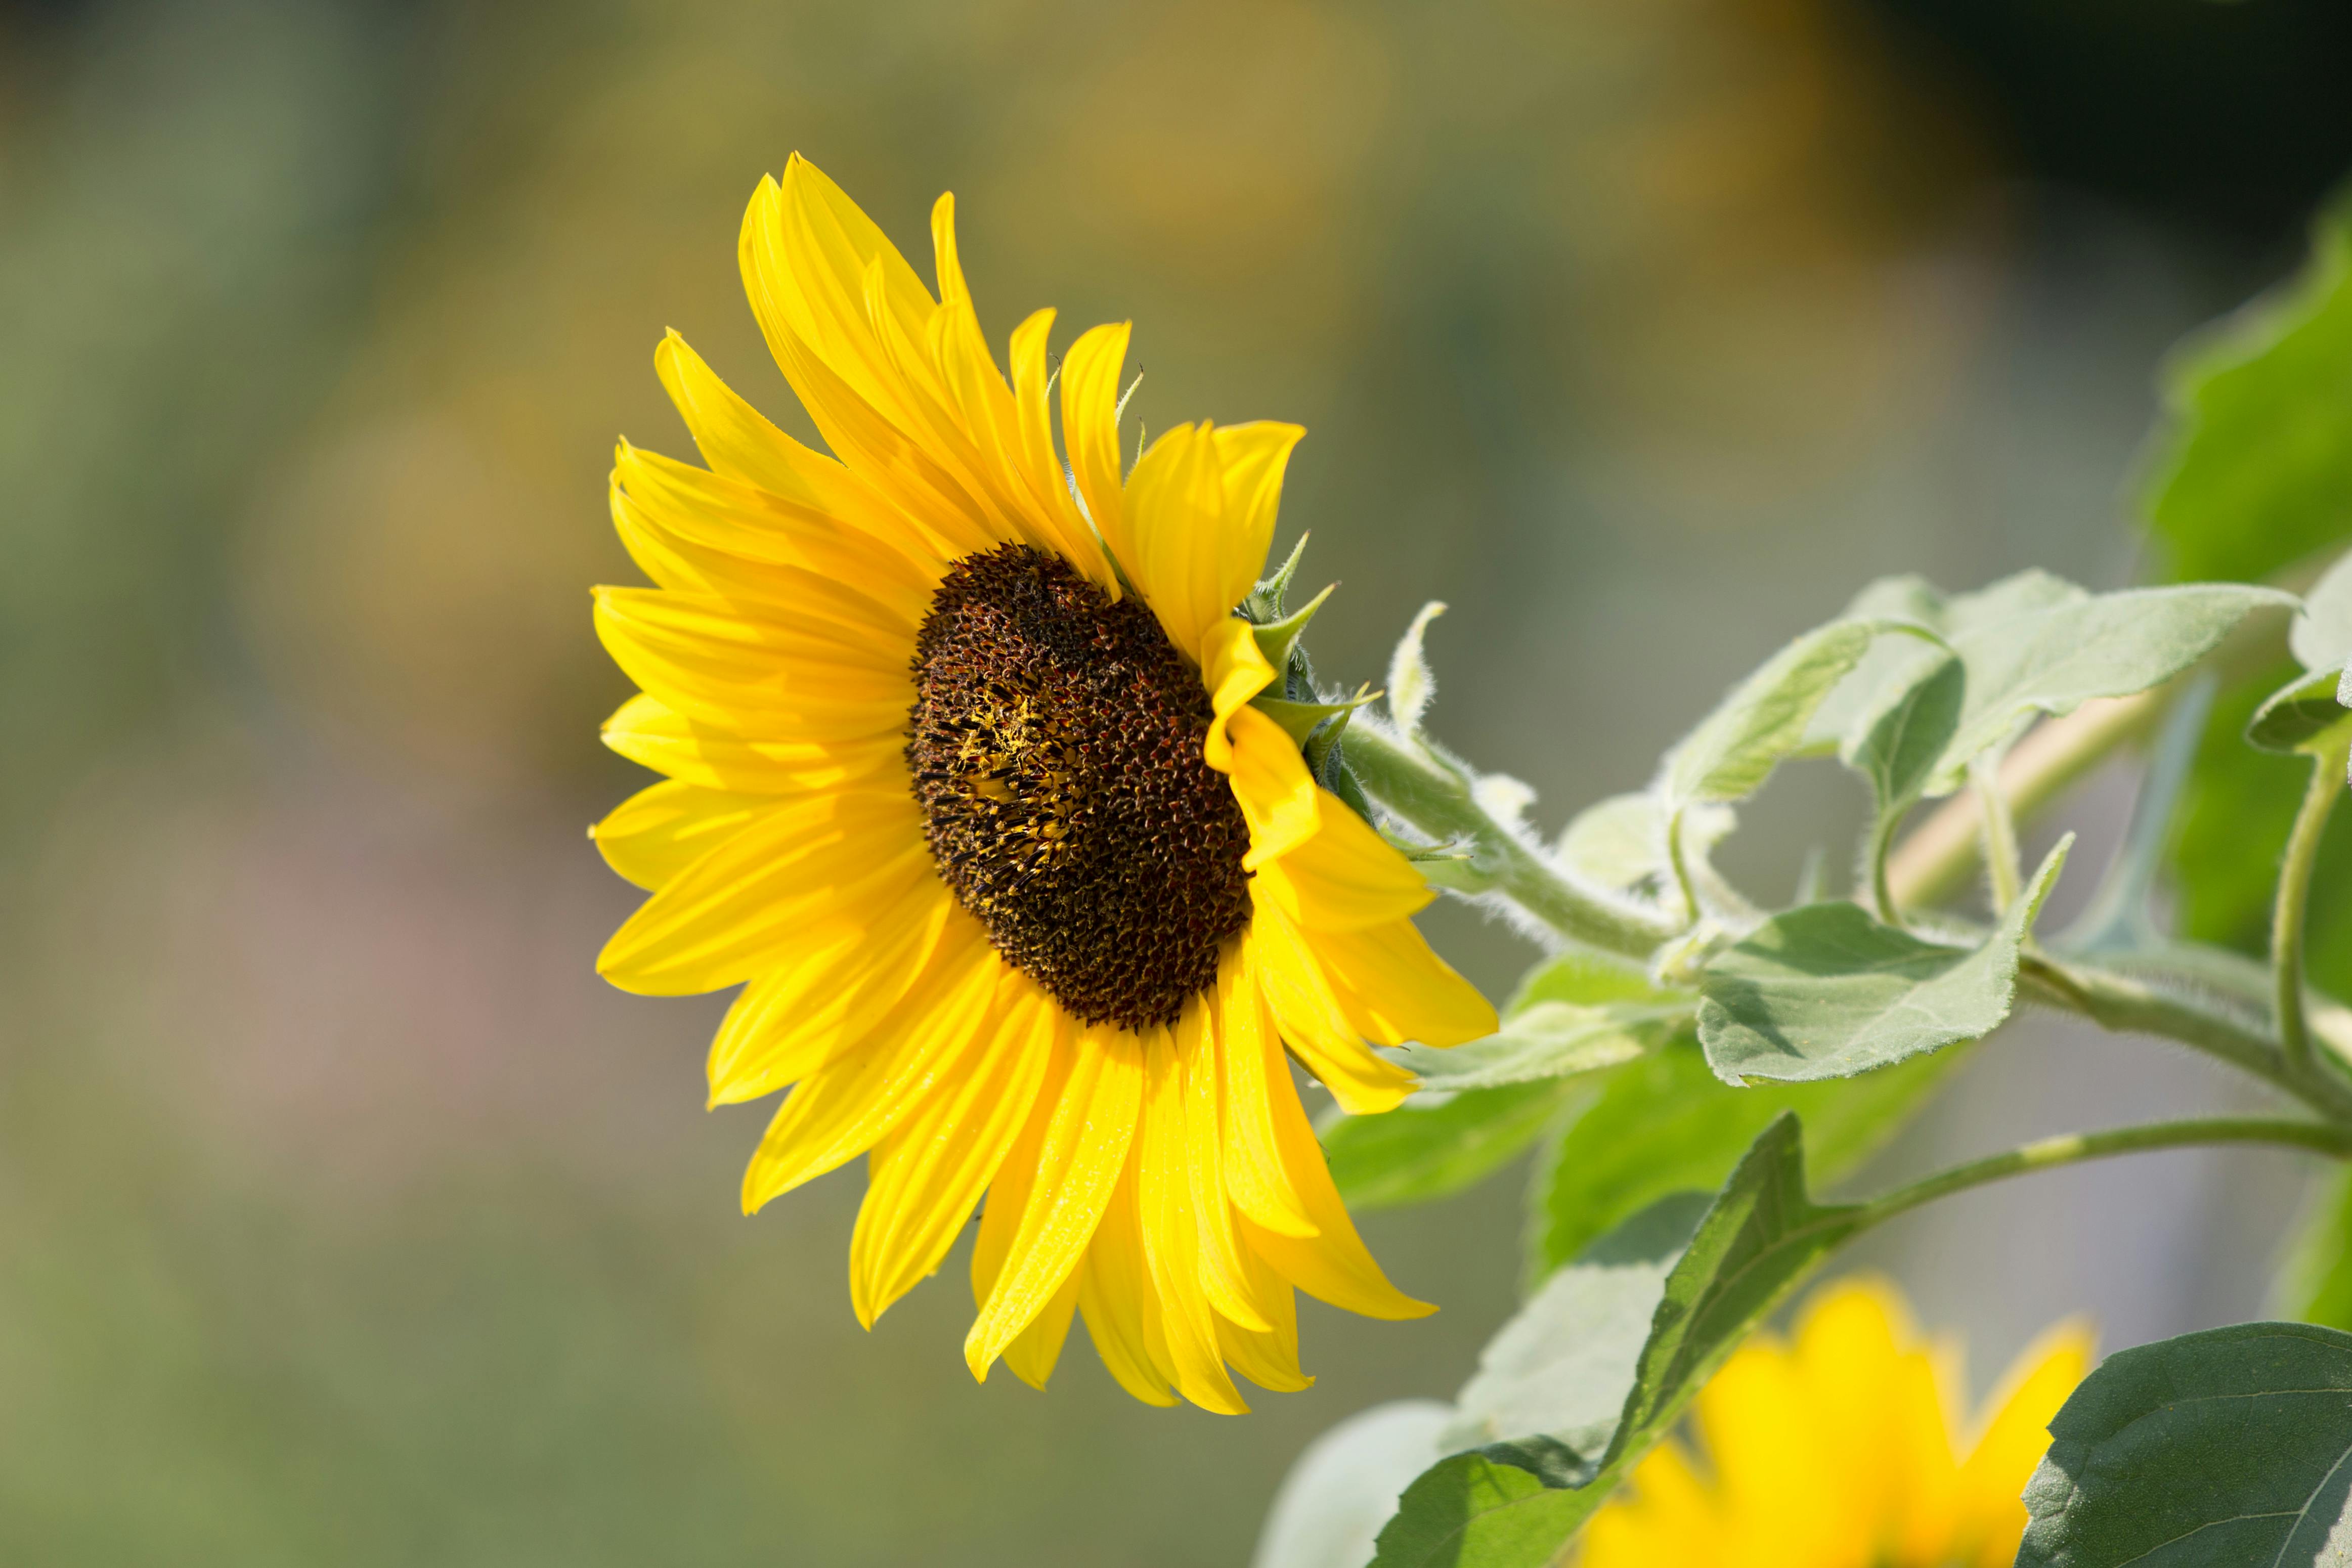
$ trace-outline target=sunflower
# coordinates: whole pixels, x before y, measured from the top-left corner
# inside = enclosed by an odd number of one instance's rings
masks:
[[[2004,1568],[2014,1560],[2028,1518],[2020,1495],[2048,1445],[2047,1424],[2087,1370],[2093,1348],[2081,1324],[2060,1325],[2018,1359],[1969,1434],[1957,1431],[1949,1390],[1959,1383],[1958,1353],[1949,1347],[1922,1347],[1901,1300],[1885,1285],[1846,1280],[1816,1296],[1787,1346],[1760,1335],[1738,1351],[1699,1394],[1695,1418],[1713,1470],[1704,1477],[1679,1445],[1662,1444],[1633,1470],[1629,1491],[1606,1504],[1585,1527],[1580,1568]]]
[[[982,1380],[997,1358],[1042,1388],[1077,1312],[1117,1381],[1145,1402],[1244,1411],[1230,1369],[1271,1390],[1300,1389],[1294,1289],[1360,1314],[1401,1320],[1433,1310],[1395,1289],[1361,1244],[1331,1184],[1287,1065],[1297,1060],[1353,1113],[1388,1110],[1413,1082],[1366,1042],[1454,1044],[1493,1031],[1490,1006],[1430,951],[1409,920],[1433,896],[1408,861],[1313,776],[1290,732],[1253,702],[1276,677],[1257,627],[1235,613],[1264,569],[1295,425],[1178,426],[1122,470],[1118,420],[1128,324],[1093,327],[1050,369],[1048,310],[1011,333],[1008,380],[990,355],[958,258],[950,195],[932,211],[938,297],[839,187],[797,156],[751,198],[739,247],[746,289],[769,346],[834,456],[792,439],[741,400],[673,332],[656,364],[708,468],[619,445],[610,497],[620,537],[656,588],[599,588],[594,618],[605,648],[641,689],[604,726],[614,750],[666,775],[593,830],[610,864],[652,894],[603,951],[598,969],[624,990],[673,995],[742,984],[709,1051],[713,1106],[789,1090],[748,1168],[746,1212],[864,1154],[868,1182],[850,1247],[850,1300],[866,1325],[940,1264],[978,1205],[967,1364]]]

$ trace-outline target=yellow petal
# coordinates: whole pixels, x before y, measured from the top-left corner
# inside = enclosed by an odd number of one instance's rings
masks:
[[[1205,1291],[1192,1186],[1187,1168],[1187,1119],[1181,1067],[1169,1031],[1156,1028],[1145,1037],[1146,1089],[1135,1161],[1140,1232],[1150,1284],[1160,1301],[1162,1327],[1180,1392],[1193,1404],[1220,1414],[1243,1414],[1247,1408],[1227,1374],[1217,1343],[1214,1311]]]
[[[1177,1380],[1164,1335],[1160,1305],[1143,1253],[1135,1172],[1123,1168],[1080,1269],[1079,1308],[1098,1356],[1122,1387],[1132,1396],[1151,1405],[1169,1406],[1179,1402],[1171,1389]]]
[[[1229,609],[1247,596],[1264,573],[1276,523],[1281,490],[1289,454],[1306,432],[1300,426],[1261,420],[1217,428],[1213,436],[1223,472],[1223,522],[1217,532],[1217,586],[1214,596]]]
[[[1080,1272],[1076,1269],[1049,1303],[1007,1347],[1003,1357],[1005,1365],[1025,1384],[1044,1391],[1056,1365],[1078,1302],[1081,1285]]]
[[[834,741],[757,739],[692,719],[647,694],[639,694],[615,711],[603,727],[602,739],[614,752],[682,783],[714,791],[774,795],[839,788],[887,773],[895,780],[902,776],[903,737],[889,731],[862,739]]]
[[[1234,1206],[1264,1229],[1296,1237],[1310,1237],[1318,1233],[1290,1180],[1281,1155],[1271,1105],[1271,1096],[1294,1094],[1276,1025],[1261,993],[1252,945],[1247,941],[1228,945],[1220,955],[1214,1003],[1218,1013],[1216,1037],[1223,1079],[1223,1145],[1222,1173]]]
[[[2048,1424],[2090,1368],[2095,1354],[2095,1338],[2086,1324],[2078,1321],[2061,1324],[2042,1335],[2017,1359],[1987,1405],[1990,1415],[1959,1473],[1959,1521],[1952,1560],[1973,1568],[2004,1568],[2014,1557],[2028,1518],[2020,1494],[2051,1443]]]
[[[1290,852],[1317,833],[1321,815],[1320,792],[1296,744],[1274,720],[1256,709],[1244,707],[1230,715],[1228,725],[1234,746],[1231,784],[1251,831],[1252,845],[1243,862],[1252,871],[1269,860]]]
[[[1142,1101],[1141,1045],[1133,1034],[1106,1026],[1087,1026],[1076,1037],[1075,1060],[1040,1144],[1031,1186],[1003,1268],[966,1339],[967,1363],[978,1377],[1053,1297],[1084,1254],[1127,1158]]]
[[[1117,408],[1121,391],[1121,372],[1130,330],[1128,322],[1096,326],[1080,336],[1066,355],[1060,376],[1064,439],[1073,476],[1093,526],[1132,580],[1139,568],[1124,506]]]
[[[1274,1325],[1264,1306],[1256,1301],[1233,1225],[1232,1208],[1222,1168],[1221,1077],[1215,1006],[1205,997],[1189,1002],[1173,1032],[1173,1056],[1180,1084],[1183,1131],[1180,1152],[1189,1190],[1184,1202],[1196,1227],[1200,1280],[1209,1303],[1225,1318],[1257,1333],[1270,1332]]]
[[[939,1267],[1027,1119],[1052,1053],[1051,1001],[1008,967],[999,981],[1003,987],[994,1035],[957,1079],[949,1083],[877,1145],[869,1156],[870,1178],[851,1245],[852,1307],[868,1327],[890,1304]]]
[[[1262,992],[1278,1021],[1286,1044],[1349,1114],[1377,1114],[1395,1108],[1417,1082],[1412,1074],[1372,1053],[1318,958],[1317,950],[1254,881],[1253,915],[1248,939],[1255,953],[1255,968]]]
[[[1048,363],[1048,341],[1055,312],[1043,309],[1024,321],[1011,337],[1011,365],[1019,445],[1018,461],[1066,544],[1063,554],[1115,599],[1119,590],[1102,548],[1072,498],[1061,457],[1054,446],[1048,393],[1054,376]]]
[[[1436,1309],[1402,1294],[1388,1280],[1362,1244],[1331,1180],[1324,1156],[1286,1076],[1270,1088],[1269,1104],[1280,1158],[1307,1217],[1318,1229],[1314,1237],[1289,1237],[1264,1227],[1244,1213],[1238,1223],[1244,1240],[1287,1282],[1312,1296],[1344,1310],[1384,1320],[1423,1317]]]
[[[945,565],[902,529],[885,539],[835,516],[806,500],[790,500],[764,489],[634,447],[625,441],[618,445],[612,478],[617,519],[625,512],[624,537],[635,555],[640,547],[629,538],[632,530],[702,577],[756,584],[750,568],[759,565],[797,568],[858,592],[890,612],[910,633],[924,614]]]
[[[773,797],[718,791],[667,781],[636,793],[595,826],[591,835],[613,870],[646,890],[659,889],[696,859],[750,824],[761,812],[778,806]]]
[[[1231,719],[1273,681],[1275,674],[1256,643],[1250,624],[1230,616],[1208,627],[1202,637],[1202,679],[1212,699],[1213,719],[1203,748],[1204,760],[1217,771],[1231,773],[1235,766],[1229,728]]]
[[[598,972],[621,988],[648,994],[688,994],[740,983],[808,945],[812,921],[834,921],[867,925],[923,878],[935,877],[913,801],[893,791],[846,791],[786,803],[766,813],[691,865],[645,902],[610,940],[598,960]]]
[[[1349,931],[1405,921],[1435,896],[1412,864],[1349,808],[1327,792],[1318,797],[1318,831],[1287,854],[1259,865],[1258,879],[1294,921],[1311,931]]]
[[[767,1202],[862,1154],[966,1069],[991,1032],[1003,964],[975,923],[952,930],[929,966],[860,1048],[843,1057],[794,1089],[779,1110],[745,1173],[743,1211],[753,1214]]]
[[[1314,1380],[1299,1365],[1295,1298],[1289,1285],[1252,1249],[1241,1249],[1252,1297],[1270,1321],[1265,1332],[1248,1330],[1220,1315],[1216,1325],[1220,1352],[1232,1366],[1263,1388],[1276,1392],[1296,1392],[1313,1385]]]
[[[751,616],[724,601],[663,591],[606,587],[596,591],[595,625],[606,649],[633,680],[669,707],[713,726],[798,740],[859,740],[902,727],[914,693],[903,647],[888,647],[818,622],[792,626]]]
[[[866,922],[816,921],[793,934],[803,944],[749,984],[730,1006],[708,1052],[709,1104],[713,1107],[761,1098],[803,1079],[861,1044],[882,1023],[929,963],[950,926],[970,921],[936,879],[915,879],[896,902],[881,905]]]
[[[1202,662],[1202,637],[1217,621],[1227,618],[1237,600],[1219,603],[1222,582],[1219,555],[1223,492],[1215,443],[1208,428],[1181,425],[1161,434],[1137,463],[1126,484],[1124,501],[1134,556],[1128,563],[1132,579],[1176,647],[1197,664]]]
[[[1479,993],[1434,953],[1412,924],[1401,921],[1355,931],[1314,932],[1306,942],[1320,963],[1353,1029],[1386,1046],[1412,1040],[1442,1048],[1493,1035],[1498,1026],[1495,1010]]]

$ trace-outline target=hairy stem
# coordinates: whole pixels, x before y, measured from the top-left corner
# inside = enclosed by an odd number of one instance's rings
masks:
[[[2190,1146],[2234,1143],[2262,1143],[2305,1149],[2338,1159],[2352,1158],[2352,1131],[2317,1122],[2257,1118],[2208,1118],[2154,1123],[2045,1139],[1937,1173],[1864,1203],[1862,1224],[1871,1226],[1945,1196],[2022,1173],[2125,1153]]]
[[[2042,723],[2009,752],[1997,775],[2014,818],[2031,818],[2114,751],[2146,731],[2162,712],[2169,689],[2159,689],[2126,698],[2094,700],[2067,716]],[[1893,896],[1902,906],[1917,908],[1938,902],[1962,889],[1983,852],[1977,805],[1966,798],[1954,798],[1904,838],[1890,859],[1887,879]]]
[[[1994,768],[1981,762],[1970,765],[1969,777],[1980,811],[1984,858],[1988,869],[1992,907],[1997,916],[2006,914],[2021,891],[2021,869],[2016,832],[2004,789]]]
[[[1359,715],[1344,739],[1348,763],[1370,796],[1413,827],[1442,841],[1458,842],[1469,849],[1472,866],[1483,882],[1560,936],[1607,951],[1646,960],[1664,943],[1685,927],[1657,910],[1572,881],[1478,805],[1464,774]]]
[[[2274,1020],[2287,1072],[2300,1079],[2316,1079],[2319,1071],[2305,1012],[2303,984],[2308,896],[2320,842],[2338,795],[2345,793],[2348,742],[2341,730],[2309,748],[2314,770],[2288,840],[2274,902],[2271,947]]]

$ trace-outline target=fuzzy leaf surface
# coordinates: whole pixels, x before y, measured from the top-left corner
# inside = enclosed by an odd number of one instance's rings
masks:
[[[1729,1084],[1758,1078],[1793,1082],[1853,1076],[1988,1034],[2007,1017],[2011,1005],[2021,945],[2063,860],[2071,837],[2053,848],[2000,924],[1981,945],[1970,950],[1931,942],[1879,922],[1852,902],[1820,902],[1776,917],[1710,963],[1703,976],[1697,1031],[1711,1068]]]
[[[1339,1117],[1322,1129],[1320,1137],[1336,1186],[1350,1209],[1370,1210],[1431,1201],[1465,1190],[1528,1150],[1550,1128],[1600,1093],[1598,1085],[1580,1079],[1554,1078],[1443,1096],[1413,1096],[1393,1110],[1375,1116]]]
[[[1878,628],[1867,622],[1843,619],[1809,632],[1788,645],[1744,680],[1672,753],[1667,762],[1663,792],[1670,812],[1698,801],[1732,802],[1759,789],[1780,761],[1803,747],[1814,710],[1863,658]]]

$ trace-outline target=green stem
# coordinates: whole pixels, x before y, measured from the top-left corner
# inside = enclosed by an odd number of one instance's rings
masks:
[[[1684,928],[1658,910],[1571,882],[1476,804],[1465,775],[1360,717],[1345,737],[1347,761],[1368,795],[1410,825],[1439,840],[1462,842],[1469,847],[1473,866],[1488,886],[1559,935],[1591,946],[1643,960]]]
[[[1937,1173],[1884,1194],[1862,1205],[1861,1225],[1871,1226],[1952,1194],[2027,1173],[2125,1153],[2190,1146],[2233,1143],[2261,1143],[2306,1149],[2339,1159],[2352,1158],[2352,1131],[2311,1121],[2248,1118],[2210,1118],[2154,1123],[2045,1139]]]
[[[2319,1069],[2314,1055],[2303,999],[2305,930],[2309,891],[2320,842],[2336,799],[2345,790],[2348,744],[2346,733],[2337,732],[2311,746],[2312,775],[2288,840],[2273,908],[2271,947],[2274,1019],[2287,1070],[2300,1079],[2316,1079]]]
[[[1992,905],[1996,916],[2004,915],[2021,894],[2021,868],[2015,830],[2004,788],[1995,769],[1981,761],[1969,765],[1969,778],[1979,806],[1985,860],[1989,875]]]

